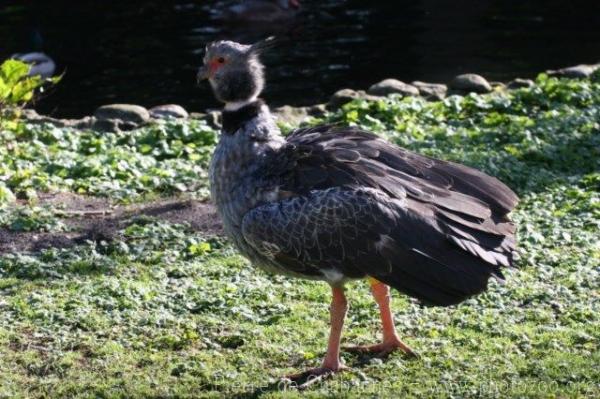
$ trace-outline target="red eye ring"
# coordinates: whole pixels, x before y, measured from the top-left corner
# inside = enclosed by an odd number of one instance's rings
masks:
[[[217,60],[218,63],[223,64],[225,61],[226,60],[222,57],[219,57]]]

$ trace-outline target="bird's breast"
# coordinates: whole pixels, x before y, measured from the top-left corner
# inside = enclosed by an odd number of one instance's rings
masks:
[[[257,184],[256,177],[257,160],[260,156],[260,149],[251,143],[235,142],[225,139],[218,144],[213,155],[209,174],[211,186],[211,196],[223,221],[226,232],[230,235],[240,234],[241,224],[242,219],[247,212],[261,203],[277,200],[277,188],[264,187]]]

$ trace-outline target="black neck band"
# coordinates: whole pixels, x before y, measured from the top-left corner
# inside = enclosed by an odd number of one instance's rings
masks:
[[[261,99],[259,99],[234,111],[223,110],[222,115],[222,131],[226,134],[232,135],[244,125],[245,123],[254,118],[259,114],[260,110],[264,103]]]

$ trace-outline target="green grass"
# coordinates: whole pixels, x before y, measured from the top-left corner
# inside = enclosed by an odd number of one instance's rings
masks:
[[[133,218],[118,238],[111,242],[85,243],[71,249],[50,249],[38,254],[4,254],[0,259],[0,397],[357,397],[527,397],[600,397],[600,80],[559,80],[540,75],[534,88],[479,96],[455,97],[431,104],[415,98],[352,102],[326,120],[364,126],[399,144],[419,152],[472,165],[499,177],[523,198],[513,217],[519,223],[520,269],[506,271],[506,284],[491,283],[489,292],[453,308],[425,308],[394,292],[395,321],[404,340],[422,355],[418,361],[395,354],[383,361],[342,354],[351,370],[301,393],[278,385],[278,376],[319,364],[327,340],[329,291],[325,284],[271,276],[252,268],[224,239],[192,231],[190,227],[147,218]],[[0,136],[0,197],[9,204],[14,196],[31,201],[18,207],[6,205],[0,210],[0,225],[17,231],[60,230],[64,228],[60,215],[36,204],[36,193],[57,189],[107,197],[116,202],[129,202],[186,191],[198,199],[206,196],[206,164],[216,134],[202,122],[168,122],[121,136],[24,125]],[[347,286],[351,305],[343,340],[347,344],[375,342],[379,337],[377,312],[364,281]]]

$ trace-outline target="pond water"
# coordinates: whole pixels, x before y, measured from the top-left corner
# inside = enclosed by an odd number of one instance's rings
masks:
[[[458,73],[477,72],[492,80],[509,80],[515,77],[532,77],[545,69],[600,61],[600,1],[554,0],[535,1],[465,0],[446,1],[418,0],[380,2],[329,0],[300,0],[300,8],[267,23],[235,19],[231,6],[244,0],[216,1],[16,0],[3,0],[0,4],[0,60],[13,53],[40,50],[50,55],[65,74],[63,81],[36,104],[38,111],[59,116],[79,116],[91,114],[98,105],[115,102],[137,103],[146,106],[176,102],[192,112],[218,106],[206,86],[195,86],[195,76],[206,42],[226,37],[247,43],[272,34],[287,39],[263,58],[268,68],[268,86],[264,96],[272,105],[306,105],[324,101],[339,88],[365,88],[383,78],[394,77],[407,82],[414,80],[445,82]],[[256,6],[260,0],[249,1]]]

